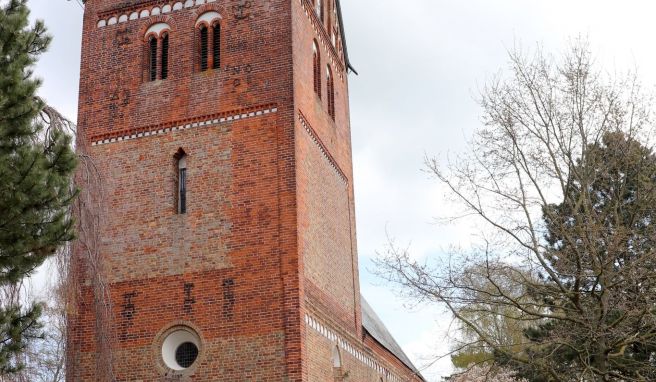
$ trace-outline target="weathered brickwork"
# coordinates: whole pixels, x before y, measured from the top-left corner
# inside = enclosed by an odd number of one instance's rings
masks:
[[[349,184],[340,177],[340,173],[332,166],[329,158],[322,154],[316,143],[309,134],[298,136],[298,157],[299,219],[301,238],[299,245],[304,260],[306,283],[305,291],[308,299],[331,307],[336,319],[356,333],[354,317],[356,303],[353,280],[352,254],[350,222],[351,212],[349,208]]]
[[[365,333],[362,327],[356,243],[346,61],[334,0],[324,0],[324,22],[315,14],[312,0],[87,0],[85,4],[79,111],[79,136],[103,182],[95,196],[100,202],[97,248],[110,299],[97,299],[92,267],[81,255],[74,269],[82,274],[77,311],[71,315],[68,381],[100,381],[99,364],[110,361],[116,381],[377,381],[418,380],[401,361]],[[220,66],[200,71],[197,20],[208,11],[220,14]],[[151,81],[147,33],[154,25],[169,34],[168,77]],[[327,93],[319,97],[313,92],[312,41],[320,47],[324,94],[328,64],[334,76],[335,119],[327,113]],[[168,341],[177,334],[196,345],[198,355],[191,367],[173,370],[167,358]],[[179,213],[179,153],[185,153],[186,213]],[[98,303],[110,310],[109,329],[98,326]],[[111,359],[99,349],[99,337],[110,343]],[[342,353],[339,371],[334,366],[334,352]],[[161,73],[163,63],[158,59],[154,68]],[[157,46],[157,56],[164,50],[161,39]]]
[[[418,380],[417,376],[412,372],[386,349],[365,333],[364,340],[353,337],[344,332],[335,325],[330,323],[331,317],[320,318],[320,314],[309,314],[304,318],[309,329],[306,339],[309,348],[308,369],[309,381],[348,381],[352,380],[356,381],[397,382]],[[339,367],[336,367],[336,357],[338,361]]]

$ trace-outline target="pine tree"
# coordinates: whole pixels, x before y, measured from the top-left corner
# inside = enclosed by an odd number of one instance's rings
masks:
[[[45,128],[38,118],[45,104],[35,96],[41,82],[33,76],[32,68],[38,56],[46,50],[50,40],[42,21],[29,25],[27,0],[9,0],[0,10],[0,288],[10,289],[18,285],[60,247],[74,237],[74,228],[69,212],[69,207],[76,193],[70,185],[77,159],[71,147],[71,138],[66,133],[55,128]],[[16,358],[29,342],[39,336],[40,328],[38,321],[41,310],[41,305],[22,306],[15,301],[0,301],[0,375],[13,373],[19,369],[20,365]]]
[[[572,176],[563,203],[545,206],[546,237],[548,252],[546,257],[566,288],[564,292],[546,289],[536,289],[532,297],[546,305],[553,314],[567,317],[572,320],[548,320],[524,331],[528,344],[524,350],[530,359],[551,359],[551,370],[564,380],[578,379],[582,369],[594,367],[596,374],[607,374],[618,380],[654,380],[656,376],[656,342],[653,335],[656,331],[653,310],[655,299],[654,273],[655,259],[653,253],[656,242],[655,210],[656,198],[656,154],[649,148],[620,132],[611,132],[604,135],[601,142],[590,144],[573,172],[580,175]],[[522,376],[533,382],[547,382],[553,380],[548,372],[530,363],[515,362],[503,354],[498,354],[497,363],[510,366]]]

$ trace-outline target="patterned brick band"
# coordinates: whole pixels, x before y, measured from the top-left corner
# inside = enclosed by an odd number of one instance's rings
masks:
[[[348,179],[337,163],[318,136],[315,130],[311,126],[300,110],[299,111],[299,119],[301,123],[306,131],[310,136],[314,142],[319,148],[321,152],[325,159],[327,159],[331,166],[337,173],[337,174],[344,183],[348,184]]]
[[[97,24],[98,28],[114,25],[148,17],[162,15],[193,7],[215,2],[217,0],[187,0],[183,1],[172,1],[160,6],[151,6],[161,1],[150,1],[134,7],[124,8],[117,10],[104,12],[99,15],[99,20]]]
[[[387,368],[383,366],[372,358],[367,355],[362,351],[353,346],[350,342],[339,335],[325,324],[306,313],[305,317],[305,321],[308,326],[324,337],[336,343],[339,348],[344,350],[366,366],[374,370],[381,375],[385,376],[387,381],[394,382],[402,382],[403,380],[390,372]]]
[[[197,120],[191,121],[187,120],[172,123],[168,125],[163,125],[149,126],[128,131],[118,132],[92,138],[92,146],[107,144],[146,137],[164,134],[172,132],[202,127],[207,127],[236,121],[274,113],[278,111],[276,105],[266,105],[258,107],[238,110],[213,115]]]

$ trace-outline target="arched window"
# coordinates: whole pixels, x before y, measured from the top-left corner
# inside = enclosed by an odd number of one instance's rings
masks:
[[[316,39],[313,43],[313,73],[314,91],[321,100],[321,84],[320,55],[317,42],[316,43]]]
[[[332,73],[330,66],[326,67],[327,86],[328,108],[328,112],[332,119],[335,120],[335,96],[334,83]]]
[[[155,23],[146,31],[145,38],[147,46],[146,51],[146,81],[154,81],[160,79],[164,80],[168,78],[169,68],[169,50],[170,28],[168,24],[164,23]]]
[[[209,11],[202,14],[198,19],[196,23],[197,35],[197,41],[198,71],[205,71],[210,68],[217,69],[221,67],[221,25],[220,23],[221,17],[219,13],[214,11]]]
[[[183,149],[179,149],[175,156],[177,163],[177,185],[176,189],[177,211],[178,214],[186,214],[187,210],[187,156]]]

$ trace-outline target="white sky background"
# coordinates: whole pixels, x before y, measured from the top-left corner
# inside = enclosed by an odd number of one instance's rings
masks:
[[[401,244],[409,244],[411,252],[418,258],[438,258],[449,245],[468,246],[476,231],[468,225],[445,227],[432,224],[433,219],[452,209],[443,199],[438,184],[422,171],[424,155],[442,155],[463,150],[466,140],[479,125],[480,110],[474,99],[478,88],[507,65],[506,50],[518,43],[530,49],[540,42],[546,50],[557,54],[566,46],[569,38],[583,35],[591,41],[597,61],[612,73],[636,67],[646,85],[652,86],[656,77],[656,1],[646,0],[341,0],[351,61],[360,74],[350,76],[351,120],[353,139],[357,220],[362,292],[418,367],[425,365],[425,357],[448,350],[444,334],[451,320],[436,307],[416,307],[408,311],[386,284],[371,274],[371,260],[386,244],[386,230]],[[54,40],[49,51],[40,60],[36,72],[45,81],[39,94],[71,119],[76,120],[82,10],[76,0],[30,0],[33,17],[44,19]],[[446,359],[423,372],[431,382],[450,372],[450,361]]]

